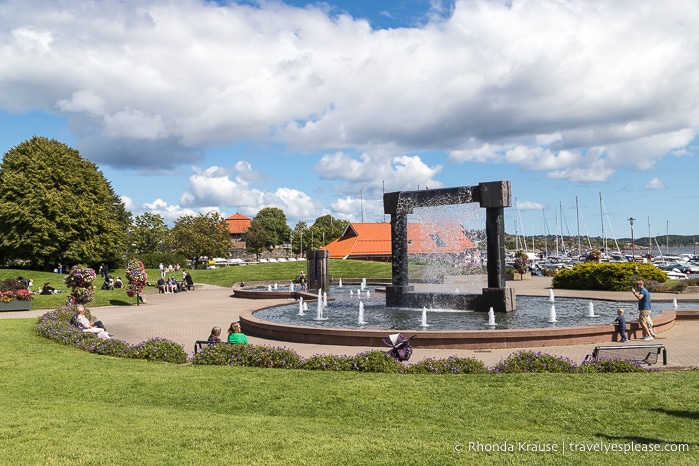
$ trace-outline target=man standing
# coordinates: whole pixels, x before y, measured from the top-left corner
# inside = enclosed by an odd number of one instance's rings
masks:
[[[650,293],[644,286],[644,282],[641,280],[637,280],[636,287],[632,287],[631,290],[638,302],[639,318],[639,323],[643,332],[643,340],[650,341],[654,339],[655,335],[653,331],[653,324],[650,316],[651,312],[651,306]]]

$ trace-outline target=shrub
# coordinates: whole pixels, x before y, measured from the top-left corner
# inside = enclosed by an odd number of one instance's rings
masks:
[[[523,350],[514,353],[498,363],[494,366],[491,372],[496,373],[555,373],[576,372],[576,364],[567,358],[559,357],[543,353],[535,353],[529,350]]]
[[[353,364],[355,361],[355,357],[344,355],[334,355],[316,355],[304,360],[301,368],[309,370],[332,371],[346,371],[353,370]]]
[[[618,263],[599,263],[588,262],[576,265],[571,269],[563,269],[554,275],[552,283],[554,288],[617,291],[628,291],[637,279],[641,279],[645,281],[652,281],[665,282],[666,274],[652,264]]]
[[[474,358],[464,358],[452,356],[445,359],[435,359],[429,358],[407,367],[404,372],[411,374],[429,374],[433,373],[440,374],[474,374],[487,373],[488,370],[484,363]]]
[[[383,351],[367,351],[356,355],[353,362],[353,369],[362,372],[395,373],[402,371],[402,365]]]
[[[123,357],[179,363],[186,362],[186,354],[182,346],[174,342],[158,338],[149,340],[138,345],[132,345],[127,342],[116,340],[101,340],[95,334],[83,332],[70,322],[75,313],[75,308],[69,305],[65,305],[60,308],[40,316],[35,330],[39,335],[53,340],[61,344],[73,346],[82,350],[94,353],[119,357]],[[86,317],[91,318],[89,310],[85,310]]]
[[[649,370],[644,368],[637,362],[619,359],[607,359],[602,358],[594,360],[594,359],[584,361],[578,368],[578,372],[583,373],[615,373],[638,372],[643,372]]]
[[[224,343],[219,343],[204,348],[192,358],[191,363],[197,365],[230,365],[232,358],[233,345],[231,345]]]
[[[159,361],[175,363],[183,363],[187,361],[187,355],[182,345],[169,340],[156,337],[140,343],[132,348],[129,356],[136,359],[143,359],[151,361],[155,360]]]
[[[229,345],[231,353],[230,365],[234,366],[251,367],[256,367],[283,368],[288,369],[301,367],[302,363],[302,358],[294,351],[286,348],[276,347],[270,347],[258,345]]]

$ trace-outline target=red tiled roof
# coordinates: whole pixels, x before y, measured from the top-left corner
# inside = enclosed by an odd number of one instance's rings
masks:
[[[243,234],[247,232],[249,228],[251,223],[251,219],[239,213],[237,213],[225,219],[228,226],[229,232],[231,234]]]
[[[350,223],[341,237],[322,248],[329,251],[330,258],[362,257],[391,257],[391,228],[389,223]],[[408,224],[408,252],[415,254],[442,253],[461,253],[468,249],[474,248],[474,244],[464,235],[462,226],[456,223],[440,224],[414,224]]]

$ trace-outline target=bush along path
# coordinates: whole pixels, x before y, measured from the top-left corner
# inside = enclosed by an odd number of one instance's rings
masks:
[[[71,346],[93,353],[117,357],[159,361],[178,364],[215,365],[287,369],[417,374],[473,374],[496,373],[584,373],[607,372],[638,372],[651,371],[634,362],[622,360],[605,360],[587,361],[577,365],[569,359],[525,350],[514,353],[491,368],[487,368],[481,361],[473,358],[450,357],[441,359],[426,359],[414,364],[397,362],[385,352],[377,350],[364,352],[354,356],[340,355],[320,355],[304,358],[291,349],[258,345],[231,345],[223,343],[209,346],[189,359],[183,345],[161,338],[153,338],[135,345],[121,340],[100,340],[92,333],[84,333],[70,322],[75,313],[75,305],[66,305],[40,316],[35,330],[38,334],[62,344]],[[89,310],[85,310],[89,318]]]

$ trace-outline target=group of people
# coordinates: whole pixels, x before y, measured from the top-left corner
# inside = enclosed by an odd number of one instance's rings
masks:
[[[165,294],[176,293],[184,291],[190,291],[194,286],[193,280],[190,274],[186,270],[182,270],[182,281],[178,282],[173,274],[169,277],[165,276],[161,276],[157,282],[158,291]]]
[[[118,277],[114,278],[110,275],[108,275],[105,279],[102,289],[108,290],[119,289],[124,287],[123,282],[121,278],[117,276]]]
[[[228,333],[227,342],[231,344],[249,344],[246,335],[242,333],[241,327],[239,322],[234,322],[229,326]],[[210,336],[208,337],[208,341],[210,344],[221,343],[221,327],[213,327]]]
[[[637,280],[635,286],[630,289],[638,302],[639,317],[638,321],[643,333],[642,341],[653,341],[656,335],[653,330],[653,322],[651,316],[652,311],[651,306],[650,292],[645,288],[643,280]],[[614,322],[618,327],[622,343],[628,341],[627,333],[627,327],[623,309],[619,309]]]

